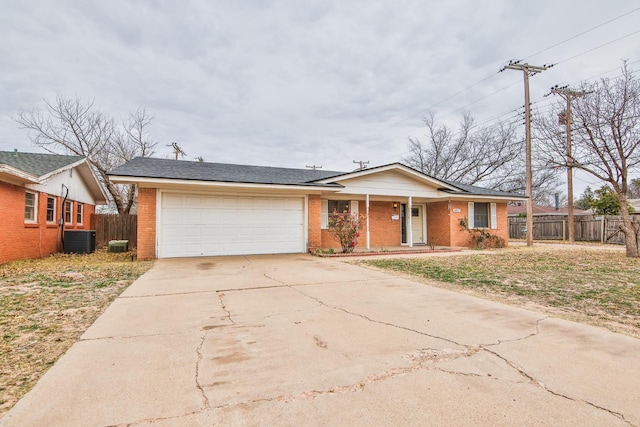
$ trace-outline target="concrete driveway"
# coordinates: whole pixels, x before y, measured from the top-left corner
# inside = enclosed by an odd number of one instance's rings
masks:
[[[0,423],[7,426],[95,426],[328,425],[368,426],[373,425],[561,425],[640,426],[640,340],[406,280],[331,259],[322,259],[301,255],[161,260],[122,294]]]

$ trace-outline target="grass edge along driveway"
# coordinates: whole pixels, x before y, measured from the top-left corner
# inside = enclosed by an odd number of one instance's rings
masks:
[[[422,281],[428,284],[535,310],[566,319],[608,328],[613,331],[640,337],[640,259],[625,257],[623,251],[601,250],[586,248],[572,249],[539,246],[521,247],[499,250],[486,254],[468,254],[458,256],[375,259],[356,261],[358,265],[377,268]]]
[[[0,265],[0,327],[2,334],[0,345],[0,417],[34,386],[37,381],[104,311],[114,299],[141,275],[152,267],[153,262],[134,261],[133,253],[109,253],[105,251],[97,251],[92,254],[81,255],[71,254],[56,254],[42,259],[20,260]]]

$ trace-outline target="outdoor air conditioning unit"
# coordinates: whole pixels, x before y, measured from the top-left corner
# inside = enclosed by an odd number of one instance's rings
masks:
[[[70,230],[64,232],[64,253],[80,253],[85,254],[94,252],[96,245],[96,230]]]

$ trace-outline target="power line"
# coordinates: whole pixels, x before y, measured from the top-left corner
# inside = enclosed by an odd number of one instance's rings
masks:
[[[530,116],[530,104],[529,81],[529,77],[542,72],[554,65],[547,65],[537,66],[515,60],[510,62],[499,71],[510,70],[523,71],[524,81],[525,119],[525,134],[526,156],[526,190],[528,198],[527,205],[527,246],[533,246],[533,184],[532,157]]]
[[[481,126],[490,126],[490,123],[508,115],[512,114],[514,115],[502,121],[509,124],[523,124],[524,116],[524,106],[520,106],[503,112],[486,119],[473,124],[471,128],[477,128]],[[542,97],[535,100],[530,103],[535,113],[542,114],[550,112],[555,108],[551,99],[547,97]],[[618,67],[599,74],[584,80],[571,83],[571,85],[577,84],[590,79],[619,69]],[[398,158],[402,159],[406,156],[412,154],[410,149],[399,154]],[[386,141],[370,146],[375,147],[385,144],[389,142]],[[631,65],[640,61],[640,60],[630,62]],[[632,72],[639,72],[640,70],[632,70]],[[438,117],[444,117],[452,113],[448,113],[443,116]]]
[[[590,32],[594,30],[617,20],[623,17],[640,10],[640,8],[636,8],[632,10],[609,20],[605,22],[590,28],[569,38],[555,44],[549,47],[534,53],[524,58],[525,60],[544,52],[545,52],[563,44],[574,39]]]
[[[484,78],[447,97],[446,97],[424,109],[401,120],[379,131],[381,133],[399,125],[439,105],[492,78],[496,74],[492,74]],[[558,46],[581,36],[630,14],[638,11],[640,8],[636,8],[632,10],[609,20],[603,23],[586,30],[551,46],[526,57],[527,58],[534,56],[552,49]],[[640,32],[639,30],[587,50],[558,62],[555,65],[566,62],[631,36]],[[490,94],[462,106],[439,117],[445,117],[496,94],[518,82],[514,82]],[[373,145],[369,148],[377,147],[388,143],[387,140]],[[476,127],[493,121],[488,119],[473,126]],[[509,113],[505,113],[497,116],[499,118]],[[411,153],[411,151],[403,153],[403,156]],[[640,61],[634,61],[633,63]]]
[[[551,90],[549,94],[556,94],[561,96],[566,102],[566,108],[563,120],[566,128],[566,136],[567,138],[566,149],[568,204],[568,222],[569,232],[568,238],[570,243],[574,242],[574,216],[573,193],[573,168],[574,160],[572,154],[572,143],[571,126],[572,122],[571,113],[571,100],[580,97],[585,96],[588,92],[572,90],[567,86],[560,87],[556,85]]]
[[[394,123],[386,128],[382,129],[381,132],[388,130],[397,126],[409,120],[425,113],[435,107],[447,101],[468,90],[484,82],[498,74],[494,73],[468,86],[441,100],[418,112],[406,117],[399,121]]]
[[[526,59],[535,56],[541,53],[545,52],[592,31],[624,17],[640,10],[640,8],[636,8],[632,10],[602,23],[579,33],[571,37],[539,51],[524,58]],[[495,74],[492,74],[477,82],[447,97],[425,109],[389,127],[389,128],[393,127],[429,110],[474,87],[492,78]],[[629,34],[582,52],[569,58],[565,59],[554,64],[555,65],[566,62],[593,51],[611,44],[640,32],[639,30]],[[441,117],[454,113],[495,94],[519,82],[515,82],[486,96],[465,105]]]
[[[609,45],[626,38],[636,34],[640,33],[640,30],[637,30],[637,31],[627,34],[618,38],[605,43],[590,49],[568,58],[557,62],[556,65],[562,63],[567,62],[585,54],[589,53],[596,50]]]

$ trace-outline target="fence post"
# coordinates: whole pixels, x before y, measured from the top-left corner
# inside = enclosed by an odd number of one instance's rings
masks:
[[[605,217],[607,216],[603,215],[601,217],[601,239],[601,243],[605,243]]]
[[[566,239],[566,222],[564,219],[562,222],[562,240],[565,241]]]

